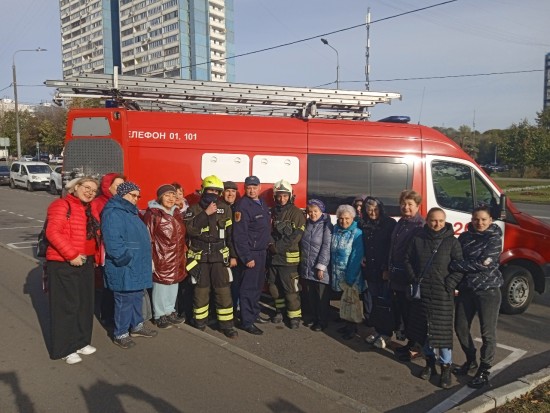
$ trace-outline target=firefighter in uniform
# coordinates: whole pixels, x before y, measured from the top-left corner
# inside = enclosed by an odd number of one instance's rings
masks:
[[[305,230],[306,219],[304,214],[293,202],[292,185],[283,179],[274,184],[273,192],[276,206],[272,209],[272,225],[271,240],[268,250],[268,275],[269,291],[275,302],[276,313],[271,320],[275,324],[283,321],[283,312],[285,308],[291,330],[299,327],[301,315],[300,290],[298,268],[300,261],[299,243]]]
[[[187,270],[195,285],[193,303],[195,326],[201,330],[205,329],[208,321],[210,293],[213,289],[217,317],[220,329],[228,338],[236,338],[239,332],[234,328],[233,307],[230,288],[232,277],[230,267],[230,253],[232,226],[232,211],[224,204],[218,205],[219,197],[223,189],[223,182],[217,177],[213,175],[204,178],[201,187],[201,197],[198,203],[189,207],[185,215],[189,245]]]
[[[233,242],[238,258],[238,266],[241,273],[239,292],[240,296],[241,328],[251,334],[260,335],[264,332],[253,323],[261,321],[259,300],[265,280],[265,269],[266,255],[270,234],[270,220],[269,209],[259,197],[261,189],[260,180],[255,176],[250,176],[245,179],[245,195],[236,205],[234,211],[234,223]]]

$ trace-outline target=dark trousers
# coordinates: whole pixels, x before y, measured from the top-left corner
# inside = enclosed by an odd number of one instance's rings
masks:
[[[119,338],[128,334],[130,329],[135,330],[144,321],[143,316],[143,308],[144,290],[139,290],[135,291],[114,292],[115,309],[114,314],[115,328],[113,334],[115,338]]]
[[[406,297],[406,295],[404,291],[393,290],[393,301],[392,301],[395,318],[395,324],[398,331],[403,329],[406,333],[409,322],[410,302]]]
[[[193,317],[193,304],[194,286],[191,282],[191,277],[187,276],[182,282],[178,283],[178,293],[176,301],[176,310],[179,316],[184,316],[186,320],[191,320]]]
[[[501,292],[499,288],[493,288],[483,291],[477,291],[469,290],[461,291],[455,300],[455,331],[461,346],[468,360],[475,360],[476,356],[476,349],[470,333],[471,326],[474,316],[477,314],[479,318],[482,341],[482,345],[480,351],[480,365],[488,369],[492,366],[496,349],[496,330],[498,317],[501,301]]]
[[[297,266],[270,266],[268,270],[268,274],[269,290],[271,295],[275,302],[275,309],[279,312],[286,308],[287,315],[289,319],[301,317],[300,284]]]
[[[50,355],[52,359],[59,359],[73,353],[91,343],[94,308],[94,270],[93,257],[89,257],[86,263],[79,267],[72,266],[67,262],[48,261],[47,266],[49,285],[50,320]]]
[[[232,270],[233,280],[231,284],[231,292],[234,310],[235,314],[240,306],[240,294],[239,292],[241,284],[242,278],[242,272],[243,268],[241,266],[237,266],[230,269]]]
[[[241,321],[242,327],[246,328],[251,326],[255,321],[259,315],[260,311],[260,306],[259,302],[261,294],[265,281],[265,275],[266,251],[251,251],[251,257],[255,262],[255,266],[251,268],[246,267],[243,263],[239,262],[239,266],[241,266],[242,278],[239,291],[240,297]]]
[[[370,326],[369,322],[370,316],[372,312],[374,299],[373,297],[377,297],[380,294],[381,290],[380,286],[380,282],[374,282],[367,281],[367,288],[363,293],[364,315],[366,321]]]
[[[305,280],[304,287],[312,318],[313,323],[319,323],[322,327],[326,327],[328,324],[328,317],[330,305],[331,289],[329,285],[311,280]]]

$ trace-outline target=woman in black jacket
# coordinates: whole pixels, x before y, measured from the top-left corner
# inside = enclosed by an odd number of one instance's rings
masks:
[[[462,349],[466,356],[466,362],[453,371],[458,375],[465,375],[478,368],[476,375],[468,384],[471,388],[480,388],[489,382],[489,371],[493,362],[496,346],[496,328],[501,299],[500,287],[503,283],[503,278],[499,268],[499,259],[502,247],[502,231],[492,220],[489,206],[481,206],[474,209],[471,223],[467,225],[467,230],[460,235],[459,240],[462,246],[464,259],[451,262],[451,269],[466,274],[458,287],[459,294],[455,301],[456,308],[455,325],[455,330]],[[470,333],[471,324],[476,312],[479,317],[482,340],[480,363],[479,369],[476,360],[476,349]]]
[[[420,285],[420,298],[411,300],[410,315],[407,331],[407,335],[410,339],[423,346],[423,352],[426,358],[426,366],[420,374],[420,378],[427,380],[436,373],[435,366],[435,349],[439,348],[439,360],[441,367],[440,387],[447,389],[451,384],[451,373],[453,334],[453,297],[455,288],[462,278],[462,274],[448,271],[451,260],[462,260],[462,254],[460,244],[455,237],[452,225],[446,222],[446,216],[443,210],[439,208],[432,208],[428,213],[424,230],[413,238],[405,256],[405,266],[410,282],[417,281]]]
[[[383,203],[376,198],[369,196],[364,199],[362,213],[364,248],[363,273],[367,283],[367,288],[364,292],[365,316],[366,321],[375,328],[375,332],[364,340],[378,348],[384,348],[392,335],[395,327],[394,322],[389,325],[381,325],[381,319],[369,320],[372,313],[374,301],[380,299],[391,302],[391,295],[388,266],[389,255],[392,233],[396,223],[395,219],[385,214]],[[389,317],[393,320],[393,314]]]

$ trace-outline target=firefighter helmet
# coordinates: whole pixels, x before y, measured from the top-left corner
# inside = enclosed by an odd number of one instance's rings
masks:
[[[212,176],[208,176],[203,179],[201,187],[201,191],[203,192],[207,189],[213,189],[219,191],[220,193],[224,191],[224,186],[223,181],[216,176],[214,175],[210,175]]]
[[[292,186],[288,181],[284,180],[280,180],[274,184],[273,192],[274,194],[275,195],[279,193],[287,193],[292,196]]]

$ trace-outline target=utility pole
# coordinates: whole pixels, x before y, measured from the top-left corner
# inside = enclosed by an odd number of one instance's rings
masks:
[[[371,22],[370,8],[367,9],[366,22],[367,39],[366,46],[366,51],[365,58],[366,56],[365,75],[366,79],[365,88],[368,92],[370,89],[370,20]]]

